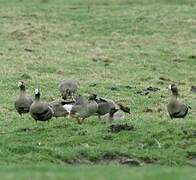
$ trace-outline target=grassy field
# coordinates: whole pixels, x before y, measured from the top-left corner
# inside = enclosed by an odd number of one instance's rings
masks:
[[[169,179],[183,179],[188,177],[193,180],[196,175],[195,170],[189,166],[196,166],[196,94],[190,91],[191,86],[196,84],[196,2],[192,0],[80,0],[14,0],[10,1],[0,0],[0,64],[1,68],[0,73],[0,169],[5,179],[13,179],[16,175],[17,179],[27,179],[32,173],[37,180],[47,176],[53,179],[67,176],[73,179],[83,179],[95,177],[99,179],[127,179],[131,176],[142,180],[145,175],[147,179],[157,179],[165,176]],[[111,132],[109,128],[110,124],[104,124],[95,117],[88,118],[81,126],[74,121],[64,118],[54,119],[49,123],[35,123],[28,114],[21,118],[16,112],[13,105],[14,98],[18,92],[17,82],[22,79],[26,82],[29,91],[33,96],[34,88],[40,86],[42,93],[42,99],[49,101],[61,98],[57,88],[59,80],[71,78],[79,80],[81,86],[78,93],[86,95],[95,91],[98,95],[110,98],[123,103],[131,108],[131,115],[127,115],[124,123],[134,127],[134,131],[122,131],[118,133]],[[172,83],[176,83],[179,88],[181,97],[193,108],[185,119],[171,120],[168,116],[165,108],[169,95],[166,87]],[[137,93],[150,86],[161,89],[146,95]],[[130,159],[134,162],[128,164],[131,166],[136,163],[139,167],[120,166],[123,159]]]

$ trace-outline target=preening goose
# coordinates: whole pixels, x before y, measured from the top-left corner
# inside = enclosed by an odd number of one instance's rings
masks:
[[[79,86],[79,85],[78,81],[74,80],[64,80],[60,82],[59,86],[59,90],[63,99],[65,100],[69,98],[70,96],[73,100],[74,98],[73,99],[74,92],[75,94],[77,90]]]

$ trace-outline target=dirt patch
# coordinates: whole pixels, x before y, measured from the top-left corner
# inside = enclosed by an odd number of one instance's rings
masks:
[[[145,88],[145,89],[141,91],[137,91],[136,93],[142,95],[147,95],[151,93],[152,92],[160,91],[160,89],[155,87],[151,87],[151,86],[147,88]]]
[[[188,58],[192,59],[196,59],[196,55],[192,55],[188,56]]]
[[[24,51],[31,52],[33,52],[33,49],[27,48],[25,48]]]
[[[126,85],[125,88],[127,89],[129,89],[136,88],[129,85]]]
[[[105,155],[103,158],[103,159],[96,161],[95,164],[107,165],[114,164],[126,165],[133,166],[142,166],[143,164],[143,162],[136,158],[131,158],[124,156],[111,156]]]
[[[140,159],[139,157],[140,161],[144,162],[146,164],[158,164],[161,162],[159,160],[155,158],[145,157],[140,157]]]
[[[137,88],[132,86],[128,85],[123,86],[125,85],[120,85],[118,86],[114,86],[106,87],[109,89],[113,91],[119,91],[123,89],[130,89],[128,90],[132,89]]]
[[[153,110],[149,108],[145,108],[142,112],[151,113],[153,112]]]
[[[135,158],[137,157],[129,157],[125,155],[117,155],[113,154],[107,153],[100,158],[101,159],[93,160],[89,160],[86,156],[82,156],[76,159],[66,160],[63,161],[67,164],[74,165],[82,164],[95,165],[118,165],[135,166],[141,166],[151,164],[160,164],[160,161],[156,159],[147,157]]]
[[[91,84],[90,83],[89,87],[96,87],[98,85],[95,83]]]
[[[17,130],[19,131],[17,132],[31,132],[36,129],[30,128],[22,128]]]
[[[159,79],[163,81],[172,81],[168,78],[163,76],[160,76]]]
[[[184,62],[184,60],[179,58],[176,58],[172,60],[175,62],[178,63]]]
[[[134,131],[135,129],[133,125],[130,126],[126,124],[120,124],[114,125],[115,124],[109,126],[109,131],[115,133],[117,133],[121,131]]]
[[[119,91],[121,90],[117,87],[111,86],[113,87],[108,87],[110,90],[115,91]]]

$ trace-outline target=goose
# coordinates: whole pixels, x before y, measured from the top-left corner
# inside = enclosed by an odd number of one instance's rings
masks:
[[[97,113],[100,120],[100,117],[106,114],[110,113],[111,109],[113,108],[130,114],[130,108],[125,106],[124,105],[115,103],[113,100],[100,97],[101,98],[97,97],[97,94],[91,94],[89,98],[90,99],[96,101],[98,105],[98,109]]]
[[[78,81],[74,80],[64,80],[60,82],[59,86],[59,90],[63,99],[65,100],[69,98],[70,96],[73,100],[74,98],[73,99],[74,92],[75,94],[77,90],[79,86],[79,85]]]
[[[20,89],[20,93],[16,98],[15,103],[14,101],[15,108],[20,115],[25,114],[23,113],[28,113],[30,109],[30,107],[33,102],[33,101],[30,95],[28,94],[27,94],[25,85],[23,81],[20,81],[18,84],[18,85]]]
[[[35,99],[30,108],[30,114],[32,117],[36,122],[39,121],[48,121],[48,123],[51,118],[52,118],[53,114],[54,113],[52,109],[47,102],[41,101],[40,98],[41,94],[38,88],[36,89],[35,90]]]
[[[125,118],[123,111],[119,109],[113,108],[111,108],[110,112],[102,116],[100,116],[100,119],[106,121],[107,122],[111,122],[115,121],[124,120],[124,116]]]
[[[167,105],[167,110],[169,114],[170,118],[183,118],[187,115],[189,107],[190,109],[191,107],[182,102],[178,100],[178,89],[176,85],[174,84],[170,84],[172,85],[169,85],[168,89],[171,90],[172,94],[168,104]]]
[[[49,105],[52,108],[53,112],[53,117],[69,117],[70,113],[72,107],[75,102],[73,101],[52,101],[54,102],[50,102]]]
[[[98,109],[98,105],[94,100],[90,100],[88,101],[85,97],[81,96],[77,96],[79,97],[76,97],[76,101],[72,108],[71,109],[71,115],[74,117],[78,120],[78,123],[81,123],[81,119],[83,121],[85,119],[91,116],[95,115]]]

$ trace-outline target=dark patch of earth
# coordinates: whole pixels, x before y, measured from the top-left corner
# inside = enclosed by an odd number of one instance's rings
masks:
[[[141,91],[137,91],[136,93],[142,95],[147,95],[151,93],[152,92],[160,91],[160,89],[155,87],[151,87],[151,86],[147,88],[145,88],[145,89]]]
[[[106,154],[100,159],[92,161],[90,160],[86,157],[81,156],[81,157],[76,159],[70,160],[65,160],[64,162],[68,164],[75,165],[80,164],[101,165],[120,165],[135,166],[139,166],[151,164],[160,164],[160,162],[159,160],[147,157],[136,158],[134,157],[129,157],[125,155],[120,155]]]
[[[146,108],[141,112],[152,113],[154,111],[152,110],[154,109]]]
[[[114,125],[115,124],[109,126],[109,131],[115,133],[117,133],[121,131],[134,131],[135,129],[133,125],[129,126],[131,125],[124,124],[120,124]]]

